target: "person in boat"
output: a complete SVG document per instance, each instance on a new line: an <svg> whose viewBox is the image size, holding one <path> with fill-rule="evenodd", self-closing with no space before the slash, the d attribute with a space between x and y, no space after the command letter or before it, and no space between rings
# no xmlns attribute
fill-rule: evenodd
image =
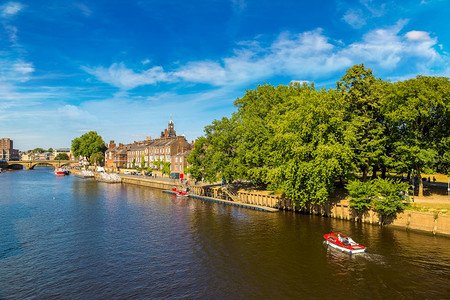
<svg viewBox="0 0 450 300"><path fill-rule="evenodd" d="M339 233L337 236L337 237L340 242L343 242L343 240L341 236L340 235Z"/></svg>

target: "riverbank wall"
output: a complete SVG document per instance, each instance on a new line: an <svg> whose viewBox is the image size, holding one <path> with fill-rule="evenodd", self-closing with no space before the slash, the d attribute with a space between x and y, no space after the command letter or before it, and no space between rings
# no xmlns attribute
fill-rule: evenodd
<svg viewBox="0 0 450 300"><path fill-rule="evenodd" d="M257 207L265 207L282 210L311 214L340 219L377 225L381 225L381 218L376 212L370 211L360 216L354 214L349 204L349 200L344 198L334 199L329 204L321 206L313 205L301 210L298 209L291 200L285 198L279 194L274 194L269 191L243 189L237 190L233 195L219 185L200 185L189 185L190 194L199 199L204 198L226 201L231 200L240 204L248 204ZM396 218L387 221L386 226L390 226L435 234L450 236L450 216L446 215L427 212L421 212L407 210L397 214ZM123 183L149 187L164 190L171 190L175 185L178 189L183 187L182 183L155 179L153 178L128 176L120 174Z"/></svg>
<svg viewBox="0 0 450 300"><path fill-rule="evenodd" d="M359 216L355 214L349 205L349 200L342 197L333 200L329 203L321 206L317 205L311 205L300 211L291 200L285 198L281 195L274 194L268 191L241 189L236 192L236 196L237 200L243 203L255 205L260 205L285 210L334 218L377 225L381 225L381 218L375 211L371 211ZM434 234L445 235L450 236L450 216L435 213L406 210L397 214L396 218L385 220L385 226L391 226L410 230L426 232ZM213 196L217 198L223 198L226 193L221 191L219 186L212 191ZM190 190L196 194L205 193L200 185L199 187Z"/></svg>

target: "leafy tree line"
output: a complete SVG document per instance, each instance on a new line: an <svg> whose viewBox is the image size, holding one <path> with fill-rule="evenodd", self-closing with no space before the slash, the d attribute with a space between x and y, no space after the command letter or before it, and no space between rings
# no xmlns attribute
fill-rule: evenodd
<svg viewBox="0 0 450 300"><path fill-rule="evenodd" d="M358 173L362 174L362 182L375 178L378 171L384 176L388 170L410 174L412 169L420 180L419 194L424 193L420 174L433 170L448 173L450 169L450 83L448 78L419 76L414 79L392 83L377 78L362 64L351 67L337 84L336 88L318 89L312 84L293 84L286 86L259 85L256 89L246 91L245 95L234 102L237 109L230 118L222 118L205 127L205 135L197 140L188 160L190 167L188 171L197 181L203 177L210 182L222 178L230 182L237 179L250 180L255 184L283 193L303 208L307 203L322 204L327 201L336 181L351 180Z"/></svg>
<svg viewBox="0 0 450 300"><path fill-rule="evenodd" d="M28 150L28 153L39 153L41 154L45 152L53 152L53 148L48 148L50 149L46 150L42 148L36 148L32 150Z"/></svg>

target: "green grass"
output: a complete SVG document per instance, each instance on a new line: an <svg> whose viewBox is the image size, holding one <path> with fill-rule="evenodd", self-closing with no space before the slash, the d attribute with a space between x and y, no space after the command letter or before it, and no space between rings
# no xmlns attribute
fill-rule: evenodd
<svg viewBox="0 0 450 300"><path fill-rule="evenodd" d="M450 215L450 203L411 203L406 209L406 210L410 210L422 212L438 213L441 214Z"/></svg>

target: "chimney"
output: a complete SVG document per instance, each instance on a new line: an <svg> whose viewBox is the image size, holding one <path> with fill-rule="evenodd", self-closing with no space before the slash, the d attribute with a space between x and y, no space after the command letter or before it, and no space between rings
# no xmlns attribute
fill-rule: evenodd
<svg viewBox="0 0 450 300"><path fill-rule="evenodd" d="M168 131L166 128L164 131L164 137L167 138L168 136Z"/></svg>
<svg viewBox="0 0 450 300"><path fill-rule="evenodd" d="M146 141L151 141L151 136L146 136Z"/></svg>
<svg viewBox="0 0 450 300"><path fill-rule="evenodd" d="M165 137L164 136L164 132L162 130L161 134L161 138Z"/></svg>

